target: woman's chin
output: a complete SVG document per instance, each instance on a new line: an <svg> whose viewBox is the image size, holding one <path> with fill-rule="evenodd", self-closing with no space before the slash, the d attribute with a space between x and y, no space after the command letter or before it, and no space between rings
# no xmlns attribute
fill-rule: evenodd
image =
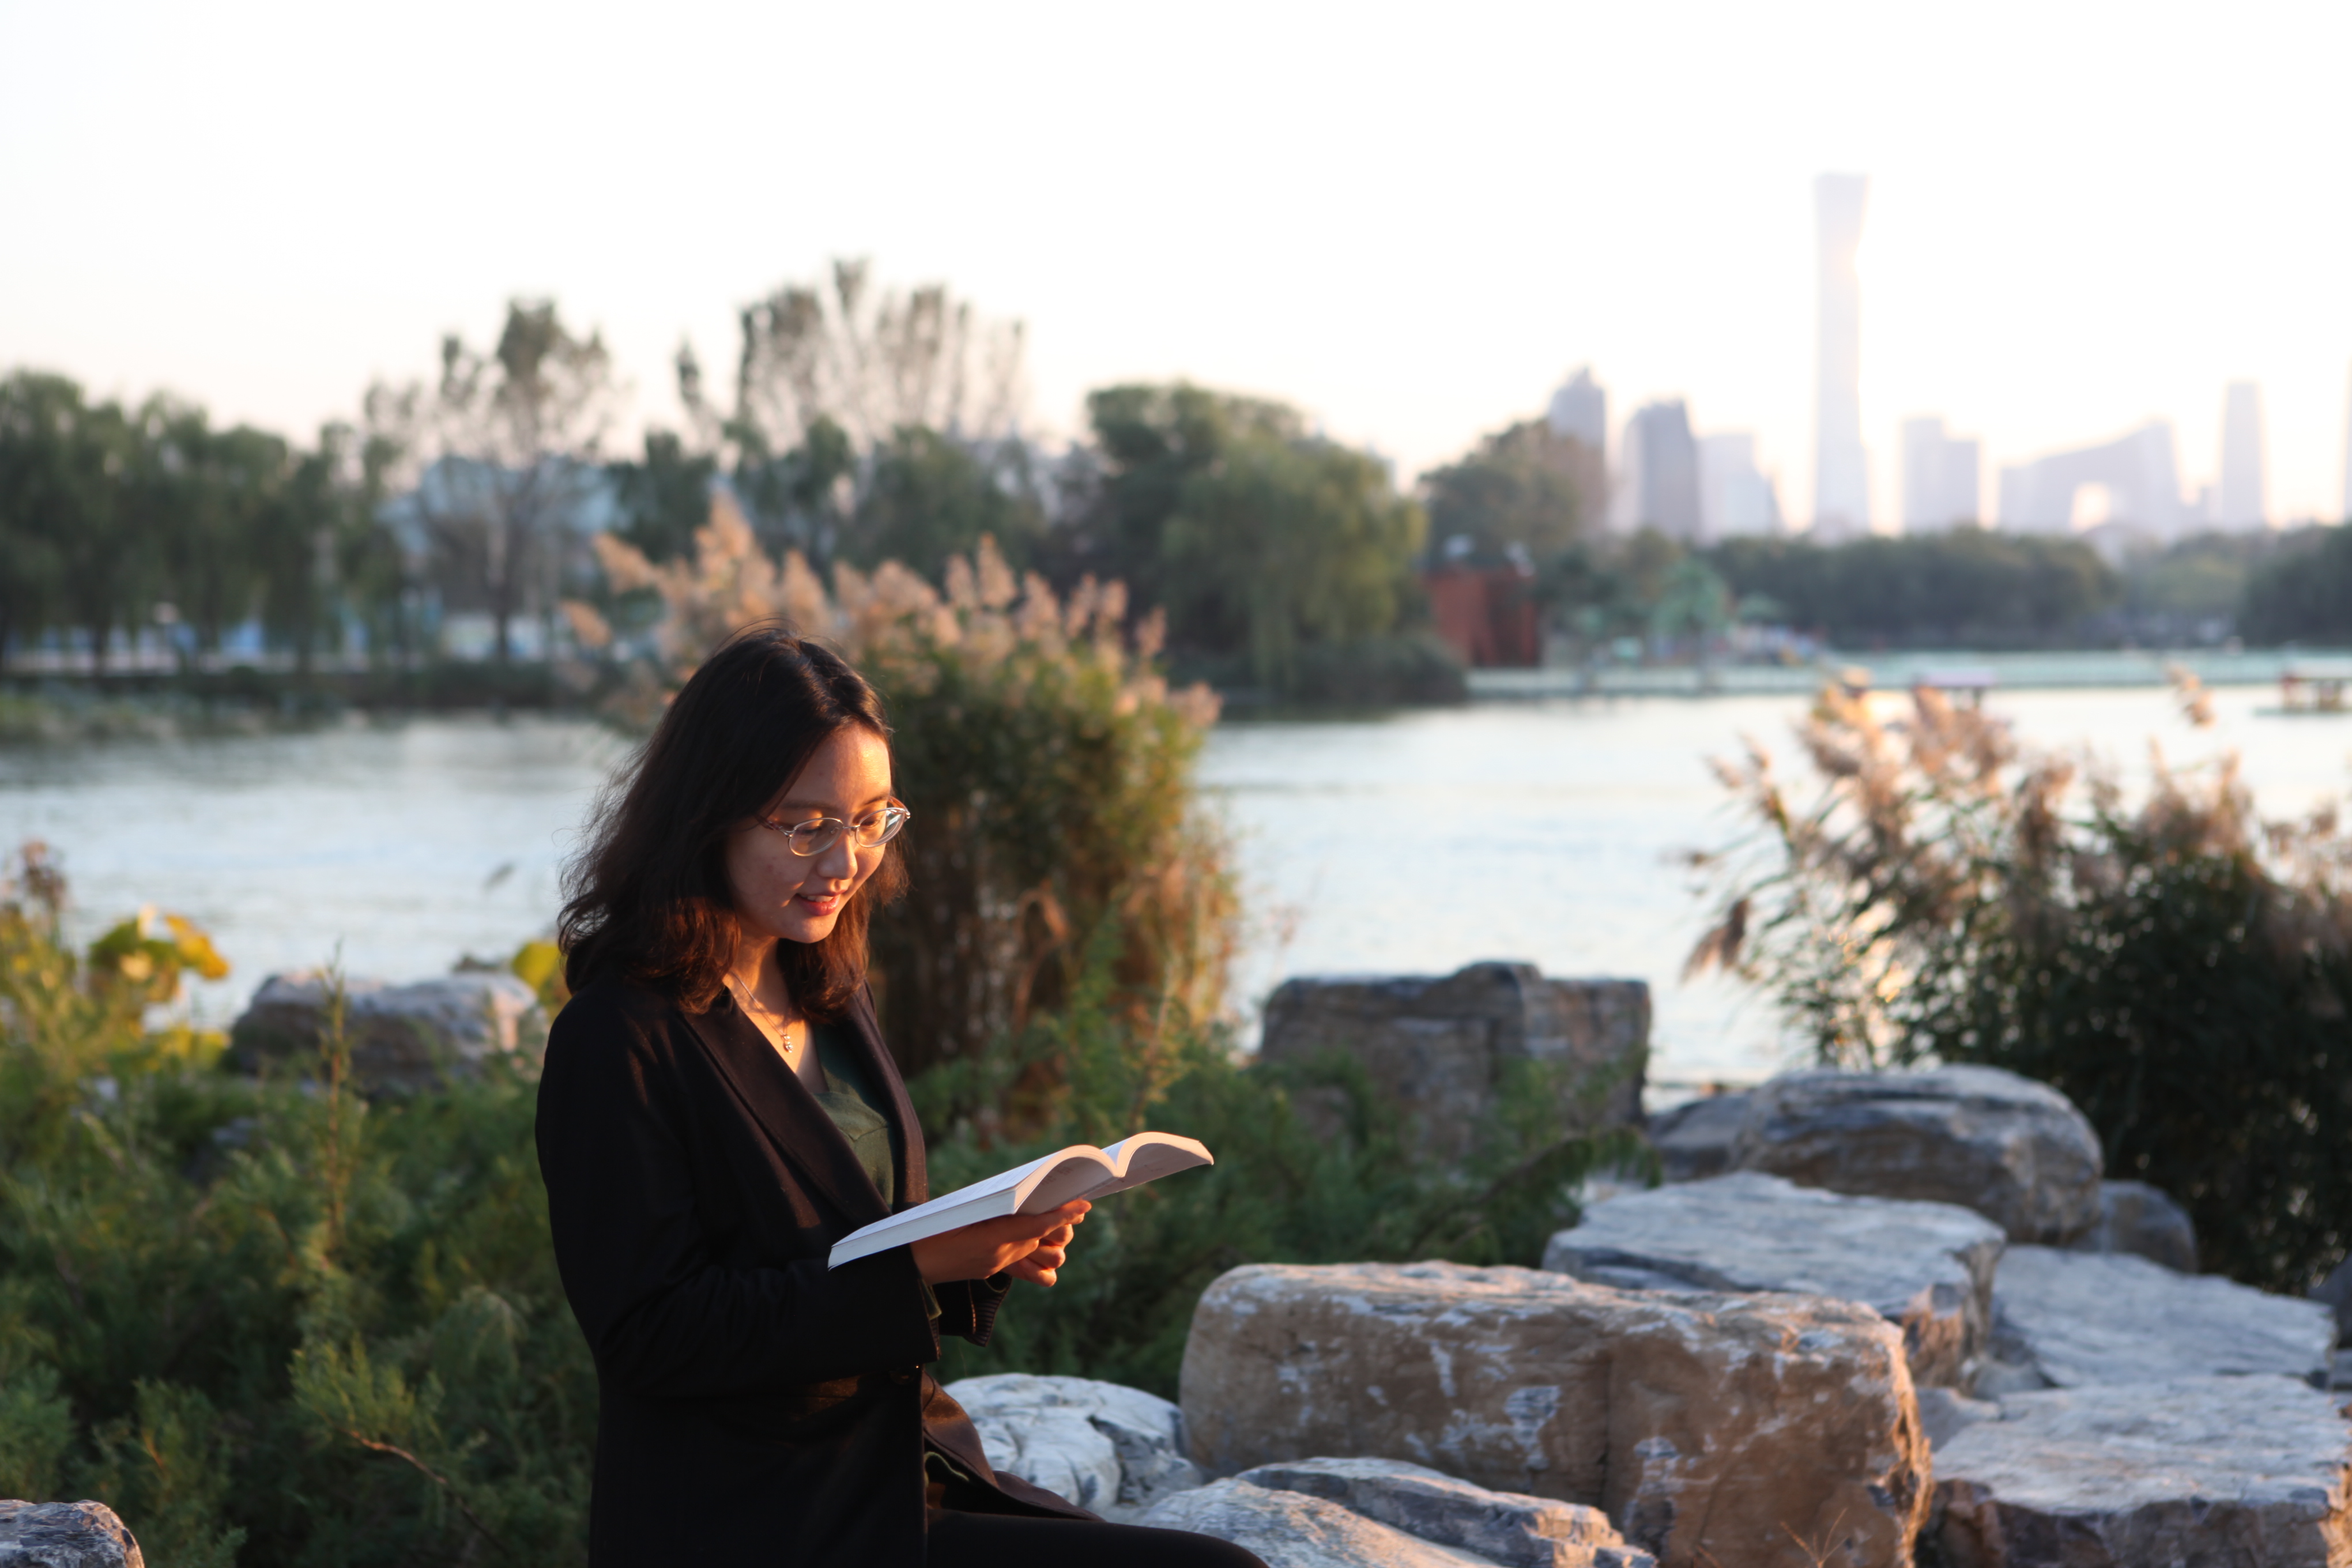
<svg viewBox="0 0 2352 1568"><path fill-rule="evenodd" d="M776 923L776 929L782 939L803 943L813 943L821 942L830 935L839 921L839 910L835 910L821 914L789 913Z"/></svg>

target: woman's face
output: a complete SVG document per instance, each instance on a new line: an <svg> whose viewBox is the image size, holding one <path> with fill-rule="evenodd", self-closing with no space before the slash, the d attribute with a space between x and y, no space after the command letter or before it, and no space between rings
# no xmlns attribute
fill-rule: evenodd
<svg viewBox="0 0 2352 1568"><path fill-rule="evenodd" d="M753 823L737 829L728 840L724 862L744 937L815 942L829 935L848 900L881 863L887 846L860 848L847 833L821 854L805 857L793 854L785 834ZM890 754L880 735L854 723L830 735L768 812L769 819L788 826L822 816L853 823L890 801Z"/></svg>

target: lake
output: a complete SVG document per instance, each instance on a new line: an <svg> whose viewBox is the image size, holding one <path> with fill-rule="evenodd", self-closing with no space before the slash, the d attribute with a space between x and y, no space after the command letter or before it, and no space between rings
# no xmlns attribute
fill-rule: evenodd
<svg viewBox="0 0 2352 1568"><path fill-rule="evenodd" d="M1634 975L1650 981L1656 1002L1654 1078L1669 1083L1755 1079L1787 1058L1769 1010L1728 982L1681 984L1675 977L1706 915L1672 857L1738 831L1706 763L1752 734L1785 758L1802 697L1771 696L1496 703L1345 721L1228 721L1212 734L1202 779L1234 832L1250 911L1235 994L1251 1005L1289 973L1444 972L1478 958L1525 958L1559 975ZM0 840L46 839L71 879L76 931L87 935L145 903L188 915L213 932L236 971L194 998L201 1017L224 1023L265 974L341 957L349 973L403 980L445 971L462 954L503 955L551 922L562 863L584 813L626 747L593 724L541 720L434 719L268 736L0 749ZM2143 776L2151 735L2177 763L2234 749L2266 815L2297 814L2342 792L2352 754L2352 718L2276 718L2263 689L2217 690L2215 728L2191 731L2161 689L2015 690L1989 700L2029 743L2091 747L2127 777Z"/></svg>

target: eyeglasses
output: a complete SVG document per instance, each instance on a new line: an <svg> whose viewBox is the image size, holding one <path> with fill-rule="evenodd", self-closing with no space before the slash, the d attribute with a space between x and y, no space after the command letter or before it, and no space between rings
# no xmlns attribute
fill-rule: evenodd
<svg viewBox="0 0 2352 1568"><path fill-rule="evenodd" d="M869 813L852 823L835 817L821 816L789 825L773 819L761 819L760 826L782 834L793 853L801 857L814 857L832 849L846 833L858 848L877 848L897 836L910 818L912 813L902 805L893 804Z"/></svg>

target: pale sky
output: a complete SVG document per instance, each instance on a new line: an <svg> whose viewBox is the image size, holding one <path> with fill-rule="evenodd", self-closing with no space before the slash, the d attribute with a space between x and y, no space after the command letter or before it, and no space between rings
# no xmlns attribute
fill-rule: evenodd
<svg viewBox="0 0 2352 1568"><path fill-rule="evenodd" d="M0 0L0 365L58 368L110 395L165 388L295 435L352 410L371 376L425 374L444 330L489 335L509 294L548 294L614 343L645 420L676 417L668 362L682 336L717 370L731 363L736 307L841 255L870 256L886 282L946 281L987 311L1029 323L1034 423L1073 434L1086 389L1118 379L1181 377L1284 397L1412 474L1543 403L1567 371L1588 361L1611 392L1612 421L1649 396L1686 396L1700 431L1750 429L1792 515L1810 510L1813 312L1811 179L1826 169L1867 173L1862 392L1879 521L1895 516L1896 423L1929 412L1985 440L1994 465L2171 418L2191 489L2216 468L2224 383L2257 379L2265 401L2273 517L2340 513L2352 361L2352 7L2342 5L933 5L116 4Z"/></svg>

